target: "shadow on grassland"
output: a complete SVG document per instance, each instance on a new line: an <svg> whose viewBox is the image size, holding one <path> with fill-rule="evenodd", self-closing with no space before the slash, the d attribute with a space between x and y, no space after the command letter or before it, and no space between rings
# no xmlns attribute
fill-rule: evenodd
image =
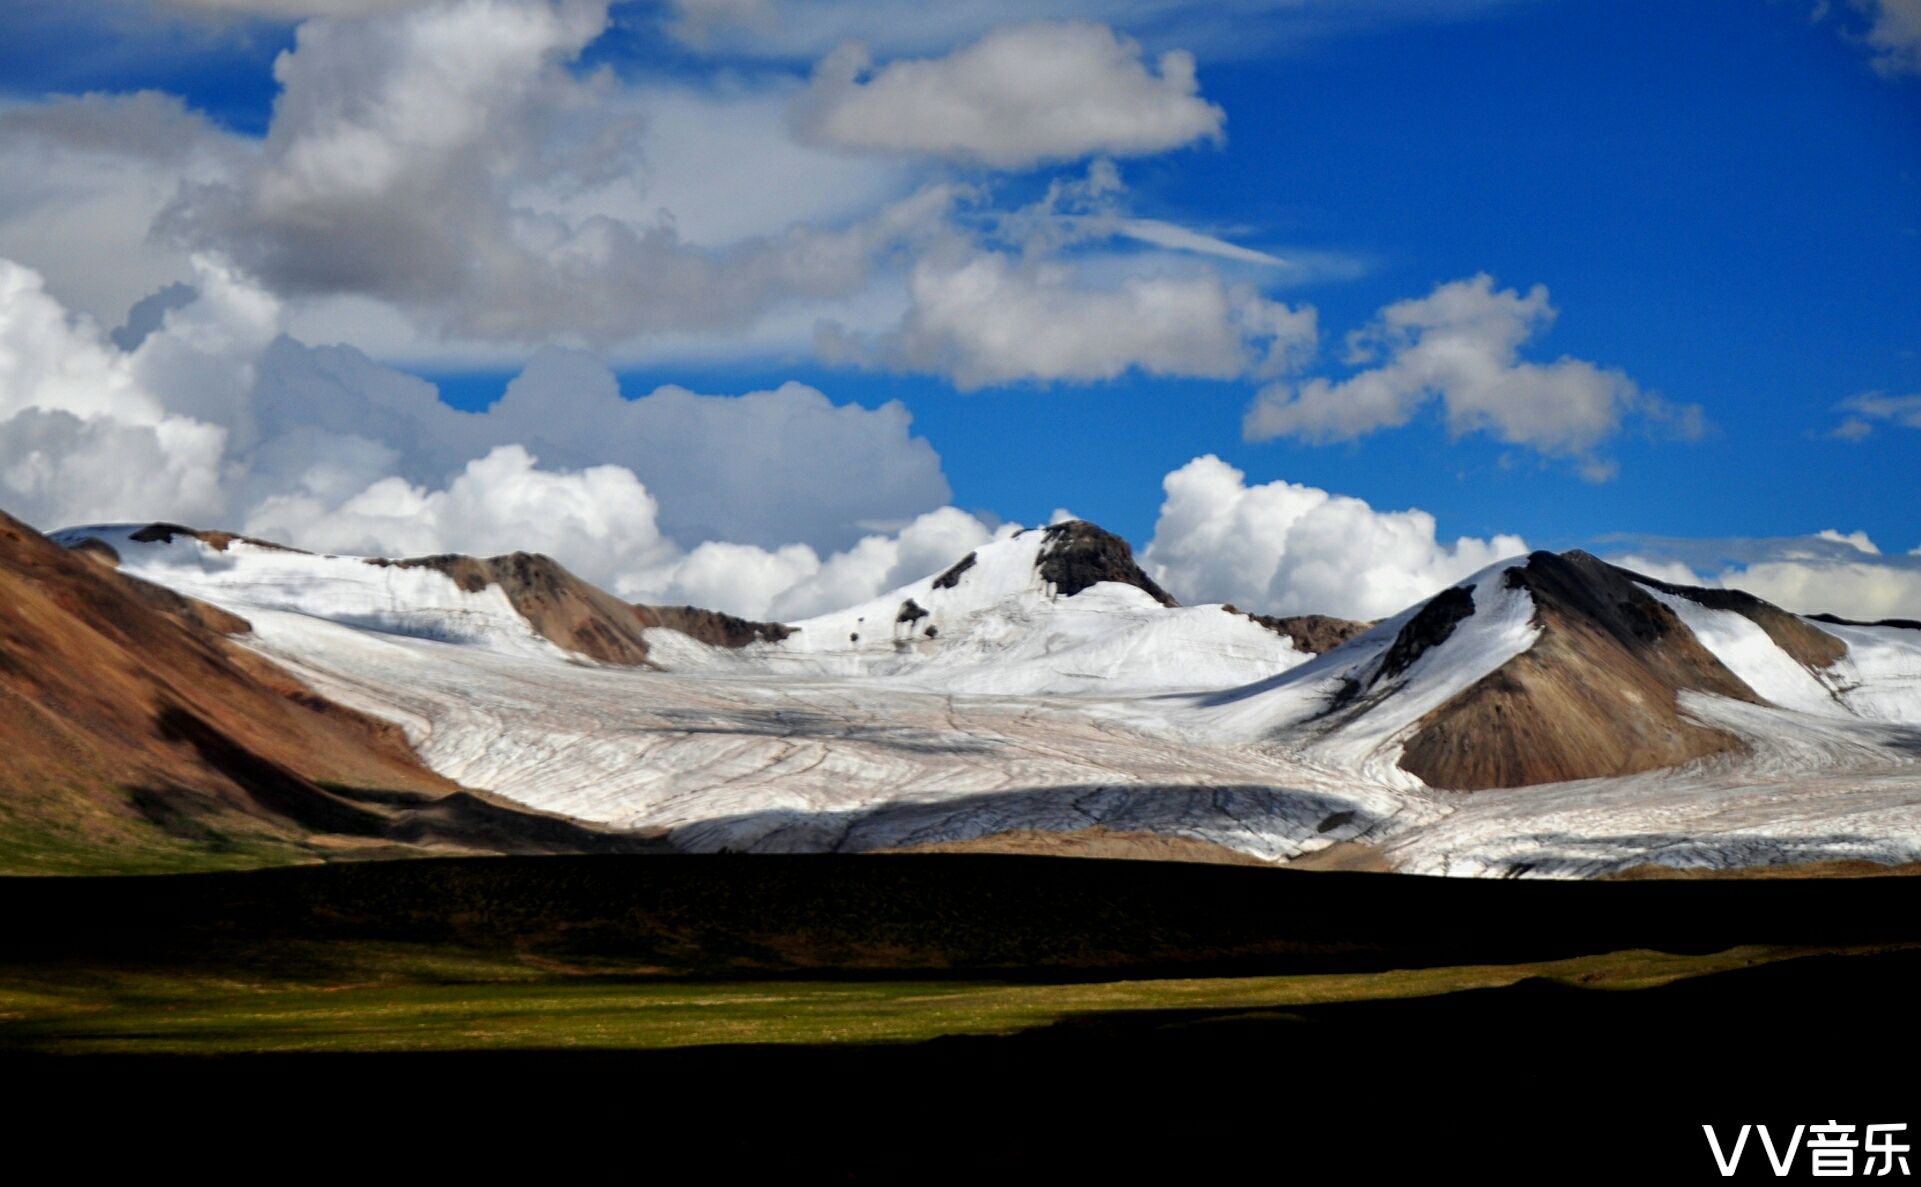
<svg viewBox="0 0 1921 1187"><path fill-rule="evenodd" d="M270 961L276 947L294 943L437 944L519 956L609 960L658 975L717 978L774 976L967 978L1050 980L1349 971L1546 960L1634 948L1698 954L1744 945L1832 947L1921 941L1921 878L1614 882L1488 881L1166 863L981 855L658 856L437 859L157 877L0 879L0 964L56 961L159 962L184 967Z"/></svg>

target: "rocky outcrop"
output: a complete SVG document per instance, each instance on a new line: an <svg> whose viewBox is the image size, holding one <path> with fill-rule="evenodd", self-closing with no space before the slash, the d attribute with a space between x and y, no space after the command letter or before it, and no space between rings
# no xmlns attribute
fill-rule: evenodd
<svg viewBox="0 0 1921 1187"><path fill-rule="evenodd" d="M1238 614L1275 633L1289 639L1297 651L1318 655L1334 649L1371 629L1376 623L1351 620L1316 614L1280 617L1247 612L1230 603L1222 607L1227 613Z"/></svg>
<svg viewBox="0 0 1921 1187"><path fill-rule="evenodd" d="M1886 619L1870 622L1849 619L1829 613L1818 613L1807 616L1810 620L1845 626L1882 627L1921 631L1921 621L1897 618Z"/></svg>
<svg viewBox="0 0 1921 1187"><path fill-rule="evenodd" d="M1461 621L1473 615L1475 608L1472 590L1466 587L1453 587L1442 591L1429 599L1401 629L1389 647L1374 678L1376 684L1393 678L1408 670L1422 655L1446 642Z"/></svg>
<svg viewBox="0 0 1921 1187"><path fill-rule="evenodd" d="M977 553L969 552L957 562L934 579L933 589L952 589L957 587L963 575L977 564Z"/></svg>
<svg viewBox="0 0 1921 1187"><path fill-rule="evenodd" d="M1136 562L1130 545L1122 538L1084 521L1074 520L1047 526L1037 564L1041 576L1060 596L1073 596L1099 582L1117 582L1139 588L1164 606L1175 607L1180 604L1147 575Z"/></svg>
<svg viewBox="0 0 1921 1187"><path fill-rule="evenodd" d="M752 621L728 614L689 606L664 606L636 605L631 608L644 624L677 631L708 645L733 649L759 642L776 643L794 633L794 628L778 623Z"/></svg>
<svg viewBox="0 0 1921 1187"><path fill-rule="evenodd" d="M227 532L195 529L172 523L155 522L131 534L130 539L142 543L171 543L177 535L192 538L207 544L216 551L225 552L236 540L256 547L288 552L304 551L272 542Z"/></svg>

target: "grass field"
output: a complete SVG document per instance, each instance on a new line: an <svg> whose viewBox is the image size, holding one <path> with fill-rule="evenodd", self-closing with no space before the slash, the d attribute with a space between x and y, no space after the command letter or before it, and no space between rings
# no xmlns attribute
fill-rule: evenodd
<svg viewBox="0 0 1921 1187"><path fill-rule="evenodd" d="M1548 962L1326 975L1155 979L1063 984L1006 984L909 980L718 982L644 979L552 969L455 950L390 945L300 954L276 976L57 966L0 970L0 1050L124 1054L221 1054L243 1052L366 1052L597 1048L627 1049L732 1044L903 1043L954 1035L1010 1034L1089 1014L1166 1010L1267 1011L1342 1002L1424 997L1541 979L1597 990L1631 990L1808 955L1803 949L1749 947L1703 956L1624 952Z"/></svg>

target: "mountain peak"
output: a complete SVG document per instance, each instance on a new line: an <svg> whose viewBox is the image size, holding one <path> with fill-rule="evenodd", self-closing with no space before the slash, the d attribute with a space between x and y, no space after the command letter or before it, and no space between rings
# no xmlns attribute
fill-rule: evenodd
<svg viewBox="0 0 1921 1187"><path fill-rule="evenodd" d="M1537 637L1524 649L1426 716L1404 746L1400 766L1435 787L1469 790L1631 774L1746 748L1743 740L1686 712L1680 694L1698 692L1756 705L1766 702L1690 625L1691 607L1742 614L1809 670L1827 666L1841 654L1840 641L1750 595L1673 586L1619 568L1578 549L1564 553L1536 552L1503 570L1503 586L1529 598Z"/></svg>
<svg viewBox="0 0 1921 1187"><path fill-rule="evenodd" d="M1179 603L1140 568L1127 540L1085 520L1067 520L1044 528L1044 541L1036 562L1039 573L1061 596L1072 596L1098 583L1113 582L1135 586L1166 607L1178 607Z"/></svg>

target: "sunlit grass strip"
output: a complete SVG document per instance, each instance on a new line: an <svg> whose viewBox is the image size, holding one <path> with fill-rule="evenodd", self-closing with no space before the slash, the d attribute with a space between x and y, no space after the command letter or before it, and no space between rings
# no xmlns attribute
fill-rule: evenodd
<svg viewBox="0 0 1921 1187"><path fill-rule="evenodd" d="M654 982L540 972L519 964L453 955L417 960L396 976L331 984L117 971L34 973L16 969L0 976L0 1049L77 1053L393 1052L565 1048L643 1049L716 1044L899 1043L945 1036L1013 1033L1084 1013L1198 1008L1259 1011L1340 1002L1431 996L1543 978L1595 989L1628 990L1810 954L1806 948L1746 947L1700 956L1631 951L1548 962L1343 974L1131 981L1045 985L919 981Z"/></svg>

